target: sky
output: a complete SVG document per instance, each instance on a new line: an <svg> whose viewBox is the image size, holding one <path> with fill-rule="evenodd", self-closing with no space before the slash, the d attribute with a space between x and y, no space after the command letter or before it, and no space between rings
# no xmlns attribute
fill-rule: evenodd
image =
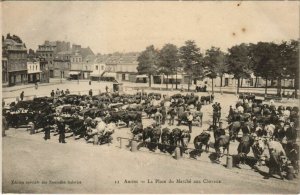
<svg viewBox="0 0 300 195"><path fill-rule="evenodd" d="M82 2L78 1L54 1L44 2L28 1L24 2L16 1L6 2L2 3L2 35L9 33L18 35L25 42L27 47L36 50L38 46L46 40L54 41L59 40L79 44L85 47L89 46L95 53L103 53L141 51L151 44L160 49L165 43L171 43L181 47L186 40L194 40L202 51L214 46L226 51L229 47L243 42L248 43L255 43L259 41L269 41L280 42L284 40L299 39L299 2L279 1L272 2L246 1L235 2L231 1L216 2L212 1L171 1L86 1Z"/></svg>

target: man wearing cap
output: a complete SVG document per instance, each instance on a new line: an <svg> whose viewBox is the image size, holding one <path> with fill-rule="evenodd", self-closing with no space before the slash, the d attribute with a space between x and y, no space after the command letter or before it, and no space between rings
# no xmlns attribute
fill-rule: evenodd
<svg viewBox="0 0 300 195"><path fill-rule="evenodd" d="M189 133L192 133L192 128L193 116L191 112L188 112L187 120L188 120Z"/></svg>
<svg viewBox="0 0 300 195"><path fill-rule="evenodd" d="M154 115L155 120L157 125L160 125L162 120L162 116L163 117L161 113L160 114L159 109L157 109L157 111Z"/></svg>
<svg viewBox="0 0 300 195"><path fill-rule="evenodd" d="M57 125L58 127L59 139L59 143L66 143L65 140L65 125L62 118L60 117L59 116Z"/></svg>
<svg viewBox="0 0 300 195"><path fill-rule="evenodd" d="M284 127L285 125L283 120L278 121L280 122L278 126L275 128L274 135L275 139L281 142L282 140L285 136L285 132Z"/></svg>

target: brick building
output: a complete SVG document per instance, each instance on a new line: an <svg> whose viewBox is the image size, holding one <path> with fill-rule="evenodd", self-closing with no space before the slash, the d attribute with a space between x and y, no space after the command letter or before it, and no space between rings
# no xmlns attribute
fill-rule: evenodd
<svg viewBox="0 0 300 195"><path fill-rule="evenodd" d="M5 78L2 79L2 81L7 81L9 86L17 85L22 84L26 84L27 82L27 50L25 44L18 38L19 39L14 39L15 36L4 39L2 39L2 59L3 57L2 64L2 74Z"/></svg>

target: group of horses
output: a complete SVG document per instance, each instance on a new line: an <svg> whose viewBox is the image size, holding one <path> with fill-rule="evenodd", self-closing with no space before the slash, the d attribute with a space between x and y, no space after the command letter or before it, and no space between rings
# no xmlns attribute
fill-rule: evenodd
<svg viewBox="0 0 300 195"><path fill-rule="evenodd" d="M255 101L255 96L251 95L239 97L243 100L242 101L238 101L235 106L231 106L228 118L228 126L229 134L226 139L229 140L228 143L232 140L240 141L237 150L239 159L240 158L243 163L252 149L254 156L254 158L259 162L267 160L270 172L274 172L279 174L281 178L283 178L282 173L288 166L292 166L297 175L299 171L299 146L296 142L299 130L299 108L295 106L294 107L288 106L275 106L274 102L270 102L269 104ZM241 130L242 132L243 136L238 136Z"/></svg>
<svg viewBox="0 0 300 195"><path fill-rule="evenodd" d="M283 144L281 140L276 140L276 128L281 121L292 124L290 127L294 132L299 126L299 112L298 107L287 107L264 104L260 101L256 101L255 96L241 96L242 101L238 101L235 105L231 107L228 117L228 127L222 128L215 123L211 125L207 131L203 131L193 139L194 150L189 150L188 144L191 140L191 135L189 131L181 129L178 127L171 129L167 127L163 128L160 124L154 124L143 128L142 118L144 114L149 117L153 117L156 112L161 111L165 108L166 110L182 108L183 112L177 113L177 118L180 122L187 122L187 113L192 113L195 121L199 122L199 126L202 126L202 120L203 114L200 109L194 108L199 104L203 105L213 102L214 97L210 95L200 97L193 94L181 95L183 94L176 94L172 96L163 96L158 93L140 93L132 95L126 94L121 95L117 93L104 93L93 96L72 94L56 97L41 97L30 100L15 102L11 103L8 108L3 109L3 115L6 119L9 126L14 127L18 127L33 122L36 128L43 128L47 125L51 125L55 126L57 118L62 118L67 127L75 136L84 137L88 137L88 128L97 125L95 119L100 117L107 124L124 122L131 131L134 139L143 143L143 145L153 151L157 148L163 152L173 153L177 146L181 148L182 152L189 152L191 156L201 155L205 145L205 151L209 151L209 149L212 137L209 131L213 131L214 141L213 146L217 155L217 161L222 155L221 148L223 148L223 155L232 141L238 141L237 155L240 162L245 162L252 148L255 160L255 163L265 160L271 167L276 167L282 177L281 173L283 165L283 160L282 156L286 156L285 164L290 163L298 174L299 168L298 164L299 154L299 147L294 140L288 140L288 142ZM216 105L214 109L218 115L215 116L219 122L220 118L220 105ZM239 136L241 130L244 136Z"/></svg>

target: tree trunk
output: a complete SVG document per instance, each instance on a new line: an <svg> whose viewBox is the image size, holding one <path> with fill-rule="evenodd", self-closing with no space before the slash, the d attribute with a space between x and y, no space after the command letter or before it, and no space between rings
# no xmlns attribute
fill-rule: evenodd
<svg viewBox="0 0 300 195"><path fill-rule="evenodd" d="M267 86L268 82L268 78L266 78L265 87L265 97L267 96L267 92L268 84Z"/></svg>
<svg viewBox="0 0 300 195"><path fill-rule="evenodd" d="M238 78L237 93L238 95L239 93L240 82L240 78Z"/></svg>
<svg viewBox="0 0 300 195"><path fill-rule="evenodd" d="M151 87L151 74L149 74L149 87Z"/></svg>
<svg viewBox="0 0 300 195"><path fill-rule="evenodd" d="M176 69L176 81L175 79L176 91L178 89L177 80L177 66Z"/></svg>
<svg viewBox="0 0 300 195"><path fill-rule="evenodd" d="M299 87L299 77L297 75L297 73L294 79L294 85L295 93L295 97L298 97L297 92L297 91Z"/></svg>
<svg viewBox="0 0 300 195"><path fill-rule="evenodd" d="M279 94L280 96L282 88L281 81L281 77L278 77L277 80L277 94Z"/></svg>
<svg viewBox="0 0 300 195"><path fill-rule="evenodd" d="M255 84L254 86L256 89L257 85L258 77L256 75L255 80Z"/></svg>
<svg viewBox="0 0 300 195"><path fill-rule="evenodd" d="M168 74L165 76L167 76L166 87L167 90L168 88L168 82L169 82L168 78Z"/></svg>
<svg viewBox="0 0 300 195"><path fill-rule="evenodd" d="M242 89L243 85L243 77L241 80L240 86Z"/></svg>
<svg viewBox="0 0 300 195"><path fill-rule="evenodd" d="M223 80L223 76L224 75L220 76L220 80L221 78L220 83L220 92L221 94L222 83L223 85L222 78Z"/></svg>
<svg viewBox="0 0 300 195"><path fill-rule="evenodd" d="M213 83L214 79L212 77L212 94L214 94L214 81Z"/></svg>
<svg viewBox="0 0 300 195"><path fill-rule="evenodd" d="M223 75L221 75L220 78L221 79L220 82L220 89L222 87L223 83Z"/></svg>
<svg viewBox="0 0 300 195"><path fill-rule="evenodd" d="M188 91L190 91L191 78L191 76L189 76L188 87Z"/></svg>

